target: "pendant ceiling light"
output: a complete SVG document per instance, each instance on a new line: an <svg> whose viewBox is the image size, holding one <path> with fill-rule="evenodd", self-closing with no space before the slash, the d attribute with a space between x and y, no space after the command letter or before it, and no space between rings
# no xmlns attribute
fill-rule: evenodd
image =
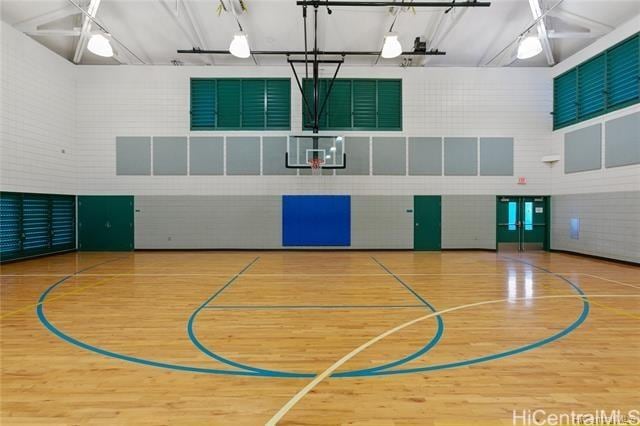
<svg viewBox="0 0 640 426"><path fill-rule="evenodd" d="M108 38L101 34L95 34L91 36L87 45L88 50L95 54L99 56L106 57L113 57L113 51L112 47Z"/></svg>
<svg viewBox="0 0 640 426"><path fill-rule="evenodd" d="M234 56L240 58L248 58L251 54L249 46L247 34L243 32L239 32L234 35L229 47L229 52Z"/></svg>
<svg viewBox="0 0 640 426"><path fill-rule="evenodd" d="M382 58L394 58L400 56L402 53L402 47L398 39L398 35L392 32L388 32L384 37L384 42L381 54Z"/></svg>
<svg viewBox="0 0 640 426"><path fill-rule="evenodd" d="M535 56L542 52L542 46L540 41L537 36L530 36L522 39L521 40L518 47L517 56L518 59L527 59Z"/></svg>

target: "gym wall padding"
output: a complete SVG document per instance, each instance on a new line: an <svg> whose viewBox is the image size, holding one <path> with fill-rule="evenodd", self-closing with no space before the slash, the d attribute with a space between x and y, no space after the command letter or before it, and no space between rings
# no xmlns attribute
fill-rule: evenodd
<svg viewBox="0 0 640 426"><path fill-rule="evenodd" d="M282 243L284 247L299 246L303 247L326 246L351 246L351 201L349 196L337 195L283 195L282 200Z"/></svg>

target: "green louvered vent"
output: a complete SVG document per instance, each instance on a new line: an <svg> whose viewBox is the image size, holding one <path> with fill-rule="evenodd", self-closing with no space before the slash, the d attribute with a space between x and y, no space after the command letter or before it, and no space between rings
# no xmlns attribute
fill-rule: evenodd
<svg viewBox="0 0 640 426"><path fill-rule="evenodd" d="M1 192L0 197L0 261L11 260L32 256L74 249L76 245L75 230L75 196Z"/></svg>
<svg viewBox="0 0 640 426"><path fill-rule="evenodd" d="M402 80L372 79L336 79L330 93L326 106L320 119L320 130L402 130ZM304 80L303 85L305 97L313 111L312 94L313 84L311 80ZM320 99L319 106L321 106L330 83L329 79L320 79ZM311 120L305 108L303 112L303 121L306 129L311 128Z"/></svg>
<svg viewBox="0 0 640 426"><path fill-rule="evenodd" d="M211 79L193 78L191 82L191 130L290 130L290 79Z"/></svg>
<svg viewBox="0 0 640 426"><path fill-rule="evenodd" d="M554 80L554 128L558 128L575 122L577 118L577 70L573 69Z"/></svg>
<svg viewBox="0 0 640 426"><path fill-rule="evenodd" d="M0 196L0 259L11 258L16 256L21 249L21 195L13 193L2 193Z"/></svg>
<svg viewBox="0 0 640 426"><path fill-rule="evenodd" d="M50 234L49 197L45 195L33 194L24 194L23 201L23 249L26 251L39 251L48 249L50 246Z"/></svg>
<svg viewBox="0 0 640 426"><path fill-rule="evenodd" d="M291 84L289 80L266 80L266 100L267 104L266 117L266 128L273 129L290 129L290 112Z"/></svg>
<svg viewBox="0 0 640 426"><path fill-rule="evenodd" d="M304 128L311 128L313 123L313 112L314 108L313 95L313 81L311 80L305 79L303 83L304 94L307 104L303 106L303 112ZM327 80L319 80L319 98L317 108L322 111L319 120L319 124L322 129L328 128L329 105L325 106L324 110L321 110L322 106L326 97L328 87Z"/></svg>
<svg viewBox="0 0 640 426"><path fill-rule="evenodd" d="M638 102L640 91L640 75L639 71L640 65L640 38L638 35L626 41L611 49L607 53L608 107L613 108L617 108L632 103Z"/></svg>
<svg viewBox="0 0 640 426"><path fill-rule="evenodd" d="M638 103L640 99L640 35L636 34L559 76L554 79L554 130Z"/></svg>
<svg viewBox="0 0 640 426"><path fill-rule="evenodd" d="M578 119L587 119L601 112L605 109L605 85L606 63L606 56L602 54L584 63L578 67Z"/></svg>
<svg viewBox="0 0 640 426"><path fill-rule="evenodd" d="M192 130L211 130L216 128L216 81L203 79L191 79L191 126Z"/></svg>
<svg viewBox="0 0 640 426"><path fill-rule="evenodd" d="M75 247L75 201L74 197L62 196L51 196L51 241L53 249L67 248L71 248Z"/></svg>
<svg viewBox="0 0 640 426"><path fill-rule="evenodd" d="M377 94L378 98L377 102L378 108L378 129L391 129L393 130L402 128L402 113L401 81L397 80L381 80L377 82L378 86Z"/></svg>

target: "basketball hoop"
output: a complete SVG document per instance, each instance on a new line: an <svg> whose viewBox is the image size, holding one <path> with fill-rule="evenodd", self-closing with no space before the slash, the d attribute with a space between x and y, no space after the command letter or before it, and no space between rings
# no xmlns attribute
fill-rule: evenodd
<svg viewBox="0 0 640 426"><path fill-rule="evenodd" d="M322 173L322 167L325 162L324 159L320 158L310 158L308 162L311 168L311 174L315 176L321 175Z"/></svg>

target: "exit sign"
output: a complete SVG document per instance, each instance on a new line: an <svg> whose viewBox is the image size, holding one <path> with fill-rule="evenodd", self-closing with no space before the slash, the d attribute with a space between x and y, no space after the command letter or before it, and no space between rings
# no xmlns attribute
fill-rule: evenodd
<svg viewBox="0 0 640 426"><path fill-rule="evenodd" d="M526 178L527 177L518 177L518 181L517 184L520 185L525 185L527 183Z"/></svg>

